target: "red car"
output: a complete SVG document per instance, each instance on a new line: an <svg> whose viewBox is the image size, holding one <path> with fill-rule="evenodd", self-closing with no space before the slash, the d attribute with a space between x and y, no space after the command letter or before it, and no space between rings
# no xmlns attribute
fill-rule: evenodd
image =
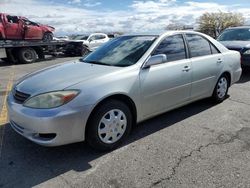
<svg viewBox="0 0 250 188"><path fill-rule="evenodd" d="M0 39L11 39L32 40L41 40L48 41L53 40L53 31L55 30L53 27L36 23L31 21L24 17L16 16L0 13Z"/></svg>

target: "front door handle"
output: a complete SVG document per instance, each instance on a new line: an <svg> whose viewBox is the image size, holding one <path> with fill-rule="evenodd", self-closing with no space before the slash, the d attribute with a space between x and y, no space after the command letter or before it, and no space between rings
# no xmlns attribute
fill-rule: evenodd
<svg viewBox="0 0 250 188"><path fill-rule="evenodd" d="M187 72L191 69L190 66L185 66L183 69L184 72Z"/></svg>

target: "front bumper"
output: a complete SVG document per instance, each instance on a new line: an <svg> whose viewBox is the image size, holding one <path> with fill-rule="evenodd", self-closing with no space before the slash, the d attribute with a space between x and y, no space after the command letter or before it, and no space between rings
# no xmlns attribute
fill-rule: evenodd
<svg viewBox="0 0 250 188"><path fill-rule="evenodd" d="M21 104L16 103L13 98L12 94L10 94L7 101L8 111L10 123L12 128L18 133L30 140L40 145L47 146L55 146L67 144L77 142L83 141L85 133L85 128L90 109L92 107L88 106L73 108L67 104L57 108L51 109L34 109L25 107Z"/></svg>

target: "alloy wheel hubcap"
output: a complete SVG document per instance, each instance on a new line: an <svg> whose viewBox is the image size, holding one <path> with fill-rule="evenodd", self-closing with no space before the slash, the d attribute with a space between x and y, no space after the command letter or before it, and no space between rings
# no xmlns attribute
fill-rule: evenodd
<svg viewBox="0 0 250 188"><path fill-rule="evenodd" d="M219 98L223 98L226 94L228 85L227 80L225 77L222 77L219 81L217 87L217 94Z"/></svg>
<svg viewBox="0 0 250 188"><path fill-rule="evenodd" d="M107 144L111 144L116 142L122 137L126 130L127 124L127 119L125 115L121 110L117 109L113 109L106 113L101 119L99 123L98 130L98 135L102 142L103 142Z"/></svg>

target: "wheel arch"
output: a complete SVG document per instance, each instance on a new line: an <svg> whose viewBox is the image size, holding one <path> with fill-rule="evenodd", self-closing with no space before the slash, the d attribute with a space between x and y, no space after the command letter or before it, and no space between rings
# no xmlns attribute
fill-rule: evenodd
<svg viewBox="0 0 250 188"><path fill-rule="evenodd" d="M137 108L133 100L128 95L124 94L115 94L113 95L107 96L99 101L93 108L93 109L90 114L86 122L86 126L84 134L85 139L86 137L87 130L89 126L89 122L92 116L95 112L97 108L106 102L110 100L116 100L120 101L124 103L128 106L131 111L133 120L133 125L136 124L137 120Z"/></svg>
<svg viewBox="0 0 250 188"><path fill-rule="evenodd" d="M232 77L230 72L228 71L224 71L221 75L220 77L224 75L229 79L229 86L231 86Z"/></svg>
<svg viewBox="0 0 250 188"><path fill-rule="evenodd" d="M46 32L45 30L43 34L45 34L49 33L53 35L54 35L53 32L52 32L48 30L46 30Z"/></svg>

